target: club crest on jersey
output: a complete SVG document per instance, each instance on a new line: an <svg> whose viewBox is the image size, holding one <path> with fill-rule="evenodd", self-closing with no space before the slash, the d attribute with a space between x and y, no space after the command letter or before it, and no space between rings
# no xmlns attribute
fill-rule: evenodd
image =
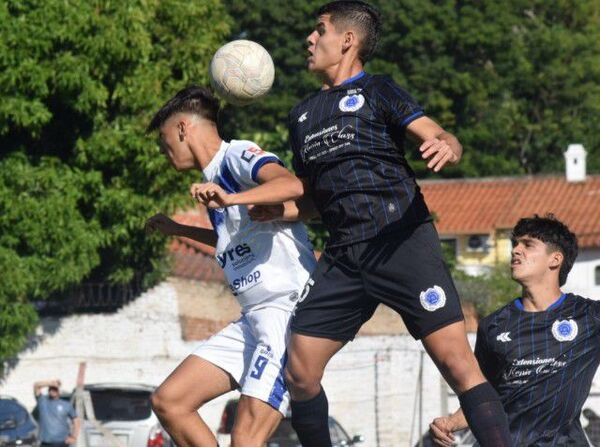
<svg viewBox="0 0 600 447"><path fill-rule="evenodd" d="M577 323L573 320L569 319L570 320L557 320L553 323L552 328L552 333L556 340L560 342L567 341L571 341L575 339L578 334L578 327Z"/></svg>
<svg viewBox="0 0 600 447"><path fill-rule="evenodd" d="M446 296L444 290L436 285L420 293L420 301L422 306L427 310L431 312L436 310L445 306L446 302Z"/></svg>
<svg viewBox="0 0 600 447"><path fill-rule="evenodd" d="M353 112L359 110L363 106L365 102L365 98L361 93L356 95L348 95L342 98L339 103L339 109L343 112Z"/></svg>

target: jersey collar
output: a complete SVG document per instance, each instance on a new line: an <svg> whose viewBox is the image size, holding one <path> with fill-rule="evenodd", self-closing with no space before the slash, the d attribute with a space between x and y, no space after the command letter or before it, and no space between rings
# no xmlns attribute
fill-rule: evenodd
<svg viewBox="0 0 600 447"><path fill-rule="evenodd" d="M354 76L343 81L340 85L345 85L349 83L353 82L365 76L366 72L363 70Z"/></svg>
<svg viewBox="0 0 600 447"><path fill-rule="evenodd" d="M220 164L224 153L227 149L231 143L223 140L218 151L211 160L207 166L203 169L203 173L206 177L211 178L214 174L214 172Z"/></svg>
<svg viewBox="0 0 600 447"><path fill-rule="evenodd" d="M564 293L562 293L559 298L546 309L546 311L554 310L555 309L561 306L561 305L565 300L567 295ZM514 302L515 306L521 311L525 311L521 298L517 298Z"/></svg>

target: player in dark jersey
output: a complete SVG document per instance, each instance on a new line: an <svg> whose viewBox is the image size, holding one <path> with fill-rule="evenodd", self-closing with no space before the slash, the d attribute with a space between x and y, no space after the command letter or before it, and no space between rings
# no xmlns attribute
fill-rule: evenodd
<svg viewBox="0 0 600 447"><path fill-rule="evenodd" d="M582 407L589 393L592 380L600 362L600 302L561 292L560 286L564 284L577 256L577 239L565 225L552 216L542 217L520 219L513 231L513 246L511 264L512 278L522 286L522 296L483 319L479 324L475 353L485 375L498 392L508 415L513 443L517 447L572 446L590 446L579 421ZM452 432L468 427L460 409L452 416L435 419L429 428L437 444L449 446L453 439Z"/></svg>
<svg viewBox="0 0 600 447"><path fill-rule="evenodd" d="M497 394L484 378L467 341L462 313L456 290L443 260L438 237L413 172L404 156L404 138L409 136L420 144L419 149L429 168L437 172L449 163L457 163L463 151L458 140L425 115L421 107L388 77L369 75L362 70L373 51L380 31L380 17L375 9L362 1L335 1L319 9L316 28L308 37L308 68L322 80L323 88L297 105L289 114L289 129L295 170L305 186L305 197L295 206L282 207L284 220L320 215L330 234L326 249L298 304L292 324L292 338L288 348L287 382L292 396L292 422L304 447L331 446L327 423L328 403L320 383L325 366L333 355L355 336L361 325L369 319L379 304L383 303L400 313L411 334L422 342L448 382L458 394L476 436L484 446L502 447L509 444L508 423ZM256 220L274 218L278 214L259 206L254 213Z"/></svg>

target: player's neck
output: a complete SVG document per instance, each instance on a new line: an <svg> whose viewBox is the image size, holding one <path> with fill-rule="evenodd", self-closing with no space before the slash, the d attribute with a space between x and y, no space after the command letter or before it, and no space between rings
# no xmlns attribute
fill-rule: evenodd
<svg viewBox="0 0 600 447"><path fill-rule="evenodd" d="M333 66L321 73L321 80L323 84L323 89L328 89L340 85L347 80L357 75L362 72L364 68L362 63L358 60L343 59L340 63Z"/></svg>
<svg viewBox="0 0 600 447"><path fill-rule="evenodd" d="M200 133L196 133L194 138L190 142L191 149L197 162L197 166L200 170L204 170L210 163L220 149L223 141L215 128L209 128Z"/></svg>
<svg viewBox="0 0 600 447"><path fill-rule="evenodd" d="M533 284L529 285L523 285L521 302L522 302L524 310L530 312L538 312L546 310L559 299L562 293L559 286L556 284L549 285L545 284Z"/></svg>

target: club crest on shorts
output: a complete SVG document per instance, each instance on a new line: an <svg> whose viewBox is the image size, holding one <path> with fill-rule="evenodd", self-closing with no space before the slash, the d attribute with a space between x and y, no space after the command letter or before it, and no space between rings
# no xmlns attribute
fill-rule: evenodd
<svg viewBox="0 0 600 447"><path fill-rule="evenodd" d="M446 302L446 296L444 291L440 286L434 285L433 287L426 290L420 293L420 301L422 306L427 310L431 312L436 310L445 306Z"/></svg>
<svg viewBox="0 0 600 447"><path fill-rule="evenodd" d="M552 328L552 333L555 339L560 342L567 341L571 341L575 339L578 334L578 327L577 323L573 320L569 319L570 320L557 320L553 323Z"/></svg>
<svg viewBox="0 0 600 447"><path fill-rule="evenodd" d="M343 112L353 112L359 110L363 106L365 102L365 97L361 94L357 94L355 95L349 95L345 96L340 100L339 105L339 109Z"/></svg>

